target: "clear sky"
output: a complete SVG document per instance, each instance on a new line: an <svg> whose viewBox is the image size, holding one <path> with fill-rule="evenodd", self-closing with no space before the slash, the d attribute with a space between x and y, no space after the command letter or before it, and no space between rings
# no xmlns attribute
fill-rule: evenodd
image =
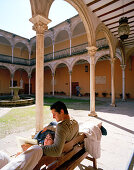
<svg viewBox="0 0 134 170"><path fill-rule="evenodd" d="M33 25L29 20L32 16L31 11L30 0L0 0L0 29L7 31L26 38L30 38L36 35L35 33L36 32L32 30L32 25ZM49 15L49 19L53 20L52 21L48 26L48 28L50 28L60 23L65 20L74 16L78 14L76 10L68 3L63 0L55 0L52 5L50 9Z"/></svg>

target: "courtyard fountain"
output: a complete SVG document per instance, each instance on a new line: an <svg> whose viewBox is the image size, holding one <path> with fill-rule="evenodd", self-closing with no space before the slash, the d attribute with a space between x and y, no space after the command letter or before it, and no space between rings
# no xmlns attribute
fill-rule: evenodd
<svg viewBox="0 0 134 170"><path fill-rule="evenodd" d="M0 100L0 107L7 107L22 106L29 105L34 103L34 98L28 97L26 97L20 98L19 94L18 94L20 89L24 89L21 87L16 86L14 87L9 87L9 89L13 91L13 96L11 100L10 98L6 99Z"/></svg>

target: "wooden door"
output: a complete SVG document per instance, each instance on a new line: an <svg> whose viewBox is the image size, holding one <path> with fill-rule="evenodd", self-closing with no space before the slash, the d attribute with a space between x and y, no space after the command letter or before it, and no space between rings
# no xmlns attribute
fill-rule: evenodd
<svg viewBox="0 0 134 170"><path fill-rule="evenodd" d="M76 95L76 86L79 86L79 82L72 82L72 95Z"/></svg>

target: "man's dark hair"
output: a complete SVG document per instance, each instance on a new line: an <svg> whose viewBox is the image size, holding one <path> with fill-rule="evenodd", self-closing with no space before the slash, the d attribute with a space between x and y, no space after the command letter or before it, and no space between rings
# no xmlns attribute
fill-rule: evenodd
<svg viewBox="0 0 134 170"><path fill-rule="evenodd" d="M51 111L53 109L57 110L55 111L58 112L60 114L61 109L63 109L65 114L68 114L68 111L66 105L62 102L60 101L58 101L56 102L50 106Z"/></svg>

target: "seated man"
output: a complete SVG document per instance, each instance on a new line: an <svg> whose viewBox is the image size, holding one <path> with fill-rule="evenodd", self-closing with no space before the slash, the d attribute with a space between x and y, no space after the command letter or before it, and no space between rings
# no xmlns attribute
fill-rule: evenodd
<svg viewBox="0 0 134 170"><path fill-rule="evenodd" d="M4 170L12 170L19 169L23 170L32 169L37 165L43 154L44 155L56 157L61 155L65 142L71 141L72 139L78 135L79 130L79 126L76 120L70 119L66 105L62 102L58 101L51 106L51 110L53 115L53 119L54 117L58 123L56 127L54 142L51 141L51 145L40 146L36 145L32 146L29 148L24 152L15 158L1 169ZM44 139L44 144L46 144L46 140L48 140L47 138L45 141ZM47 136L49 139L50 137L49 135L49 137Z"/></svg>
<svg viewBox="0 0 134 170"><path fill-rule="evenodd" d="M61 154L65 143L70 141L75 137L78 135L79 130L79 126L77 121L73 119L70 119L70 117L66 106L63 102L59 101L58 101L52 105L51 104L51 108L50 108L53 115L53 117L58 123L56 127L55 137L54 139L54 143L52 145L46 146L41 146L43 150L43 155L51 156L56 157L60 156Z"/></svg>

